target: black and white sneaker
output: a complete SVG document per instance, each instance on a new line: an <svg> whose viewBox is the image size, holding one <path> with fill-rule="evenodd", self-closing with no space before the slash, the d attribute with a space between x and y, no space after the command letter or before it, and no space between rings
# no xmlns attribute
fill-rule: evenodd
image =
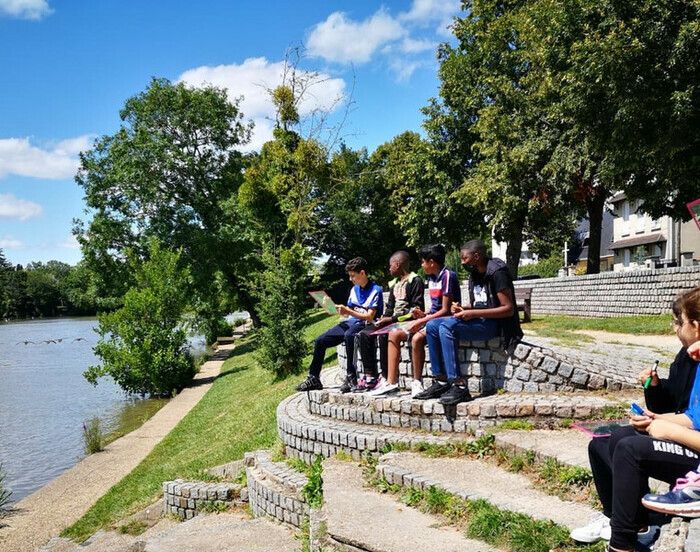
<svg viewBox="0 0 700 552"><path fill-rule="evenodd" d="M356 387L358 383L356 379L349 376L347 376L344 381L339 390L342 394L348 393L352 391L354 387Z"/></svg>
<svg viewBox="0 0 700 552"><path fill-rule="evenodd" d="M442 394L438 402L444 405L454 405L462 402L466 402L472 399L468 388L465 386L454 384L448 391Z"/></svg>
<svg viewBox="0 0 700 552"><path fill-rule="evenodd" d="M434 380L431 386L413 397L414 398L419 400L423 400L432 399L440 397L444 394L450 389L451 385L447 382L441 382L437 380Z"/></svg>
<svg viewBox="0 0 700 552"><path fill-rule="evenodd" d="M305 381L304 381L296 387L296 391L303 392L315 390L322 390L323 386L319 378L310 374Z"/></svg>

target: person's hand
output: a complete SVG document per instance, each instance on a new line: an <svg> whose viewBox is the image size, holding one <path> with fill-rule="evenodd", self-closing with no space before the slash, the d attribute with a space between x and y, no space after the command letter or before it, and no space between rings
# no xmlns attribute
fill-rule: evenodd
<svg viewBox="0 0 700 552"><path fill-rule="evenodd" d="M629 418L630 424L638 431L647 432L650 425L656 418L656 414L650 411L645 410L643 415L631 414Z"/></svg>
<svg viewBox="0 0 700 552"><path fill-rule="evenodd" d="M421 309L417 307L415 307L411 312L414 319L418 319L422 318L426 316L426 313Z"/></svg>
<svg viewBox="0 0 700 552"><path fill-rule="evenodd" d="M657 373L650 368L648 368L641 371L638 376L639 381L642 386L647 379L651 374L652 378L650 386L654 387L659 385L660 380Z"/></svg>
<svg viewBox="0 0 700 552"><path fill-rule="evenodd" d="M454 315L455 314L464 310L463 307L456 302L453 302L451 306L451 311Z"/></svg>
<svg viewBox="0 0 700 552"><path fill-rule="evenodd" d="M694 360L696 361L700 361L700 341L696 341L687 348L687 352L690 357Z"/></svg>
<svg viewBox="0 0 700 552"><path fill-rule="evenodd" d="M458 312L454 314L453 313L453 317L464 320L467 320L474 317L478 316L478 315L474 309L463 309Z"/></svg>
<svg viewBox="0 0 700 552"><path fill-rule="evenodd" d="M345 305L336 305L336 308L339 315L351 316L355 314L354 311Z"/></svg>
<svg viewBox="0 0 700 552"><path fill-rule="evenodd" d="M378 328L381 328L388 325L393 322L391 317L383 317L374 322L374 326Z"/></svg>

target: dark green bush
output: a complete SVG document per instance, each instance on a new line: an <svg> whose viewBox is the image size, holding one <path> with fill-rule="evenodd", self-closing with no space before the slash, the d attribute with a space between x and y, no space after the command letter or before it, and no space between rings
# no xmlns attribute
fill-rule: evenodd
<svg viewBox="0 0 700 552"><path fill-rule="evenodd" d="M518 276L534 275L538 275L544 278L549 277L555 277L558 275L558 271L562 266L562 257L558 256L550 257L551 258L541 259L535 263L518 267Z"/></svg>

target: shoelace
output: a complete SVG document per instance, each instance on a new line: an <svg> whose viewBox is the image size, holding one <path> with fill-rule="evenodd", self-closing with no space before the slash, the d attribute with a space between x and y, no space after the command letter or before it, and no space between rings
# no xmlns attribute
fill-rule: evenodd
<svg viewBox="0 0 700 552"><path fill-rule="evenodd" d="M700 486L700 473L693 471L688 472L684 478L679 478L676 480L676 484L672 491L679 490L689 485Z"/></svg>

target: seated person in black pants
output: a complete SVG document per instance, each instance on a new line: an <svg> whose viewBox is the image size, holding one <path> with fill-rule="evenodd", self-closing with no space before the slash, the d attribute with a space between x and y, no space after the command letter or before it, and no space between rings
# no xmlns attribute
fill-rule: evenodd
<svg viewBox="0 0 700 552"><path fill-rule="evenodd" d="M700 340L700 286L681 295L673 304L674 327L683 347L671 366L668 379L662 380L648 368L638 375L642 382L652 375L651 384L645 391L646 410L643 415L631 415L630 420L631 426L618 429L608 438L593 438L589 445L589 458L597 491L603 506L603 514L586 526L574 529L570 534L573 539L580 542L593 542L599 539L610 539L608 550L625 552L634 550L638 541L649 529L648 510L641 505L641 498L649 492L648 479L652 477L671 483L697 467L700 457L700 375L697 362L688 355L687 348Z"/></svg>
<svg viewBox="0 0 700 552"><path fill-rule="evenodd" d="M350 280L354 285L351 291L346 305L337 305L338 314L349 317L344 320L317 338L314 343L314 352L307 379L298 386L296 391L306 391L324 389L320 379L320 374L325 356L326 349L344 343L346 348L347 362L345 380L340 389L344 393L348 393L357 382L357 374L354 358L354 346L355 336L366 327L366 323L373 321L383 313L383 296L381 286L370 280L367 274L367 261L360 256L349 261L345 267Z"/></svg>
<svg viewBox="0 0 700 552"><path fill-rule="evenodd" d="M361 331L356 339L364 370L364 378L360 379L354 391L359 392L370 391L374 394L385 394L398 389L398 375L392 375L387 382L388 360L388 332L375 336L371 335L375 330L396 322L409 320L413 318L412 311L417 308L421 311L425 310L424 289L424 282L415 272L410 272L409 261L409 254L405 251L401 250L394 253L389 260L389 272L393 278L389 283L389 295L384 316L378 320L375 324ZM381 374L378 374L376 352L379 348Z"/></svg>

